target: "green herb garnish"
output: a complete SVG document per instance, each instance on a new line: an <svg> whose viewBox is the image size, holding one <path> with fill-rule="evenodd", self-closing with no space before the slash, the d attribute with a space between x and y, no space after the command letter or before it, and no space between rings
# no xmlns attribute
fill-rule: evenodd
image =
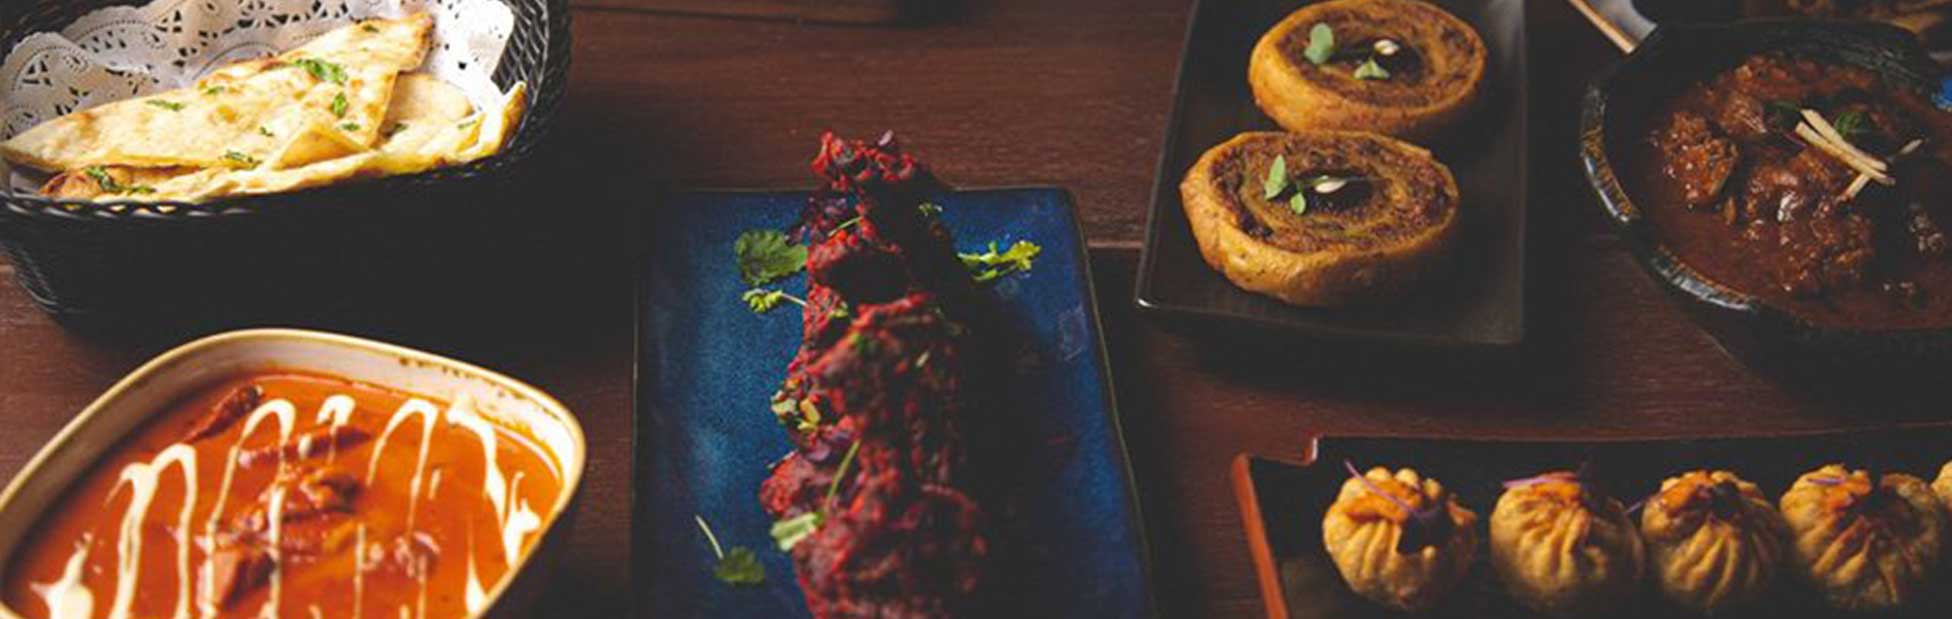
<svg viewBox="0 0 1952 619"><path fill-rule="evenodd" d="M186 108L185 104L171 101L156 99L145 101L148 105L165 109L172 111L180 111Z"/></svg>
<svg viewBox="0 0 1952 619"><path fill-rule="evenodd" d="M742 298L747 304L750 310L757 314L769 313L787 301L804 307L806 303L803 299L782 291L754 288L743 293Z"/></svg>
<svg viewBox="0 0 1952 619"><path fill-rule="evenodd" d="M1278 155L1270 167L1264 182L1264 199L1273 200L1282 194L1289 187L1289 181L1284 155Z"/></svg>
<svg viewBox="0 0 1952 619"><path fill-rule="evenodd" d="M989 282L1014 273L1027 272L1032 268L1034 259L1041 254L1042 248L1037 244L1027 241L1019 240L1004 251L999 251L997 243L990 242L987 252L974 254L970 253L959 254L960 258L971 271L976 283Z"/></svg>
<svg viewBox="0 0 1952 619"><path fill-rule="evenodd" d="M805 269L808 253L807 246L792 243L786 233L775 230L752 230L741 234L735 242L734 248L741 280L752 286L761 286L795 274Z"/></svg>
<svg viewBox="0 0 1952 619"><path fill-rule="evenodd" d="M1389 72L1376 62L1373 57L1358 66L1353 75L1356 79L1371 80L1387 80L1390 76Z"/></svg>
<svg viewBox="0 0 1952 619"><path fill-rule="evenodd" d="M1289 209L1297 215L1305 214L1309 206L1306 197L1306 191L1297 191L1289 200Z"/></svg>
<svg viewBox="0 0 1952 619"><path fill-rule="evenodd" d="M339 125L338 128L347 132L358 132L362 127L361 125L355 122L346 122Z"/></svg>
<svg viewBox="0 0 1952 619"><path fill-rule="evenodd" d="M822 503L830 507L837 494L839 486L845 477L861 446L861 441L856 439L845 454L837 469L834 477L831 481Z"/></svg>
<svg viewBox="0 0 1952 619"><path fill-rule="evenodd" d="M1304 55L1307 60L1316 65L1326 64L1332 57L1336 49L1335 37L1332 29L1327 23L1316 23L1311 29L1309 35L1309 42L1304 51Z"/></svg>
<svg viewBox="0 0 1952 619"><path fill-rule="evenodd" d="M1854 110L1841 113L1831 119L1832 126L1838 133L1848 138L1870 131L1870 119L1864 112Z"/></svg>
<svg viewBox="0 0 1952 619"><path fill-rule="evenodd" d="M809 511L796 516L775 522L770 529L770 534L774 539L778 548L783 552L790 552L792 548L805 539L815 533L824 521L824 516L821 512Z"/></svg>
<svg viewBox="0 0 1952 619"><path fill-rule="evenodd" d="M337 84L344 84L347 80L347 76L343 66L318 59L305 58L292 61L292 64L305 70L317 79Z"/></svg>
<svg viewBox="0 0 1952 619"><path fill-rule="evenodd" d="M376 33L380 32L379 28L371 24L362 24L362 30L368 33Z"/></svg>
<svg viewBox="0 0 1952 619"><path fill-rule="evenodd" d="M932 202L924 202L917 207L923 215L931 217L939 217L944 210L943 207Z"/></svg>
<svg viewBox="0 0 1952 619"><path fill-rule="evenodd" d="M227 161L233 164L234 167L249 168L256 168L262 161L245 153L234 151L227 151L223 157Z"/></svg>
<svg viewBox="0 0 1952 619"><path fill-rule="evenodd" d="M209 95L219 95L228 92L227 88L223 86L209 86L203 89L204 94Z"/></svg>
<svg viewBox="0 0 1952 619"><path fill-rule="evenodd" d="M84 173L92 179L105 194L150 194L156 191L153 187L142 185L124 185L118 181L101 166L90 166L84 169Z"/></svg>
<svg viewBox="0 0 1952 619"><path fill-rule="evenodd" d="M751 549L740 547L733 547L728 551L722 547L710 527L700 515L693 517L709 543L716 559L713 575L721 582L736 586L752 586L762 584L765 579L764 569Z"/></svg>
<svg viewBox="0 0 1952 619"><path fill-rule="evenodd" d="M330 109L333 114L338 117L344 117L348 110L349 106L349 100L343 92L336 94L330 105Z"/></svg>
<svg viewBox="0 0 1952 619"><path fill-rule="evenodd" d="M275 135L265 127L261 126L256 130L259 134L265 137L271 137L275 138Z"/></svg>

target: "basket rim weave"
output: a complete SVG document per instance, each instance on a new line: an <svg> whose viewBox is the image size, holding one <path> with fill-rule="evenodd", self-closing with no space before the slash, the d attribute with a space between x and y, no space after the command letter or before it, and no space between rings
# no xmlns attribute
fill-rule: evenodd
<svg viewBox="0 0 1952 619"><path fill-rule="evenodd" d="M17 192L0 182L0 215L48 221L85 222L170 222L257 215L266 210L282 211L333 208L329 205L306 205L302 197L352 188L383 191L464 181L509 168L522 161L547 132L566 87L571 53L568 0L500 0L516 11L518 28L526 21L533 27L541 27L542 60L529 89L530 100L514 133L496 154L469 163L412 174L365 179L276 194L232 196L205 202L117 200L89 201L55 199L40 195ZM0 49L11 50L33 32L22 26L22 13L13 13L0 28ZM542 13L539 20L520 19L523 3L535 7ZM503 52L502 62L507 62L517 46L512 42ZM118 0L109 4L127 3L131 0ZM505 89L513 84L497 84ZM80 18L79 12L67 19ZM92 10L76 6L77 11Z"/></svg>

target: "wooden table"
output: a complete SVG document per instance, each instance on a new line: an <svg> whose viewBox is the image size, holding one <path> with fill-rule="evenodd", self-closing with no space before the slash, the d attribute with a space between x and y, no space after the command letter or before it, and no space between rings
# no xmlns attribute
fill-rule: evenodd
<svg viewBox="0 0 1952 619"><path fill-rule="evenodd" d="M1229 461L1240 452L1293 453L1308 432L1533 437L1657 435L1808 430L1942 416L1923 405L1794 391L1751 372L1724 354L1663 297L1600 224L1573 159L1573 103L1587 76L1618 54L1558 0L1532 0L1534 169L1530 341L1518 364L1460 369L1355 357L1322 359L1305 343L1274 343L1246 354L1133 313L1132 280L1188 8L1186 0L970 0L926 24L897 28L819 25L657 15L629 9L631 0L602 0L604 7L577 10L574 77L536 200L537 220L574 223L538 227L533 242L513 249L539 257L533 268L505 274L533 295L499 295L439 320L365 320L324 326L378 336L502 369L559 395L591 429L592 458L569 560L554 573L553 616L620 617L631 604L632 226L666 183L680 187L800 187L811 183L804 164L823 128L863 137L893 127L958 185L1054 184L1073 189L1085 214L1128 439L1153 545L1157 591L1166 617L1257 617L1263 613L1226 476ZM0 479L13 474L74 412L142 360L191 336L180 331L104 337L71 333L48 320L12 284L0 289Z"/></svg>

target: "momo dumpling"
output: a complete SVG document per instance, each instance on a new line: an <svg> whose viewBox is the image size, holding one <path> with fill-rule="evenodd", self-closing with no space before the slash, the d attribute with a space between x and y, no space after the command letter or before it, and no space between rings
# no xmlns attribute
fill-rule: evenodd
<svg viewBox="0 0 1952 619"><path fill-rule="evenodd" d="M1694 611L1711 615L1752 606L1766 597L1777 584L1784 562L1789 554L1787 528L1780 514L1757 486L1728 471L1692 471L1664 481L1659 492L1648 499L1641 517L1641 532L1651 560L1653 579L1666 599Z"/></svg>
<svg viewBox="0 0 1952 619"><path fill-rule="evenodd" d="M1863 470L1851 471L1840 465L1830 465L1803 475L1780 499L1780 509L1793 534L1796 562L1802 573L1833 607L1850 612L1877 612L1903 608L1924 593L1944 553L1946 522L1940 500L1922 479L1906 474L1888 474L1876 479Z"/></svg>
<svg viewBox="0 0 1952 619"><path fill-rule="evenodd" d="M1424 478L1410 468L1394 472L1379 467L1362 474L1350 465L1351 478L1344 483L1337 498L1327 512L1322 529L1327 552L1352 591L1386 607L1407 612L1431 608L1465 578L1477 552L1476 514L1457 504L1450 493L1436 480Z"/></svg>
<svg viewBox="0 0 1952 619"><path fill-rule="evenodd" d="M1514 599L1537 611L1554 616L1586 616L1605 612L1631 598L1638 590L1645 567L1645 549L1622 504L1586 485L1575 472L1558 472L1508 483L1490 518L1490 552L1496 572Z"/></svg>

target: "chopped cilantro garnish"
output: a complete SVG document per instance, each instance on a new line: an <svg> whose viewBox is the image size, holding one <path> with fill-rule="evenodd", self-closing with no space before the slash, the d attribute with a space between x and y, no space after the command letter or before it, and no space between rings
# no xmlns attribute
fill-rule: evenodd
<svg viewBox="0 0 1952 619"><path fill-rule="evenodd" d="M775 522L771 527L770 532L775 541L778 548L782 551L789 551L799 543L816 532L825 519L822 513L817 511L809 511L793 517Z"/></svg>
<svg viewBox="0 0 1952 619"><path fill-rule="evenodd" d="M165 109L172 111L182 111L186 106L182 103L158 99L153 99L146 101L148 105Z"/></svg>
<svg viewBox="0 0 1952 619"><path fill-rule="evenodd" d="M1316 65L1326 64L1332 57L1336 49L1335 37L1332 29L1327 23L1317 23L1310 29L1308 46L1304 49L1304 55L1308 61Z"/></svg>
<svg viewBox="0 0 1952 619"><path fill-rule="evenodd" d="M989 282L1014 273L1025 272L1032 268L1034 259L1041 253L1042 248L1035 243L1019 240L1004 251L999 251L996 242L989 243L988 252L958 254L966 266L970 269L976 282Z"/></svg>
<svg viewBox="0 0 1952 619"><path fill-rule="evenodd" d="M323 60L307 58L292 60L292 64L305 70L317 79L337 84L344 84L348 80L343 66Z"/></svg>
<svg viewBox="0 0 1952 619"><path fill-rule="evenodd" d="M330 105L330 110L336 117L344 117L348 110L349 106L349 101L345 94L342 92L336 94Z"/></svg>
<svg viewBox="0 0 1952 619"><path fill-rule="evenodd" d="M1270 167L1264 182L1264 199L1271 200L1275 199L1287 189L1289 184L1289 179L1284 155L1278 155Z"/></svg>
<svg viewBox="0 0 1952 619"><path fill-rule="evenodd" d="M1838 114L1831 121L1833 128L1840 134L1848 138L1870 131L1870 118L1861 111L1852 110Z"/></svg>
<svg viewBox="0 0 1952 619"><path fill-rule="evenodd" d="M105 194L148 194L155 193L155 188L144 185L125 185L118 181L101 166L89 166L83 170L98 186Z"/></svg>
<svg viewBox="0 0 1952 619"><path fill-rule="evenodd" d="M715 556L714 576L721 582L736 586L755 586L763 583L765 579L765 572L756 555L752 550L742 547L734 547L728 550L722 547L713 531L701 516L694 516L695 521L706 538Z"/></svg>
<svg viewBox="0 0 1952 619"><path fill-rule="evenodd" d="M1372 58L1358 66L1353 75L1356 79L1369 80L1387 80L1390 76L1389 72L1385 69Z"/></svg>
<svg viewBox="0 0 1952 619"><path fill-rule="evenodd" d="M260 126L257 130L259 134L265 137L276 137L267 127Z"/></svg>
<svg viewBox="0 0 1952 619"><path fill-rule="evenodd" d="M753 312L757 314L763 314L771 311L787 301L804 307L807 302L786 292L756 288L743 293L742 298Z"/></svg>
<svg viewBox="0 0 1952 619"><path fill-rule="evenodd" d="M338 128L347 132L358 132L362 127L360 124L354 122L346 122L339 125Z"/></svg>
<svg viewBox="0 0 1952 619"><path fill-rule="evenodd" d="M761 286L792 275L804 270L808 255L808 247L801 245L793 244L785 233L777 230L754 230L742 233L734 243L734 250L741 279L751 286Z"/></svg>
<svg viewBox="0 0 1952 619"><path fill-rule="evenodd" d="M923 215L931 217L939 217L944 211L943 207L932 202L924 202L917 207Z"/></svg>
<svg viewBox="0 0 1952 619"><path fill-rule="evenodd" d="M209 86L203 89L203 92L208 95L217 95L226 93L228 90L225 86L212 85L214 86Z"/></svg>
<svg viewBox="0 0 1952 619"><path fill-rule="evenodd" d="M254 168L260 164L261 160L248 154L233 150L225 153L224 159L232 164L236 167L247 168Z"/></svg>

